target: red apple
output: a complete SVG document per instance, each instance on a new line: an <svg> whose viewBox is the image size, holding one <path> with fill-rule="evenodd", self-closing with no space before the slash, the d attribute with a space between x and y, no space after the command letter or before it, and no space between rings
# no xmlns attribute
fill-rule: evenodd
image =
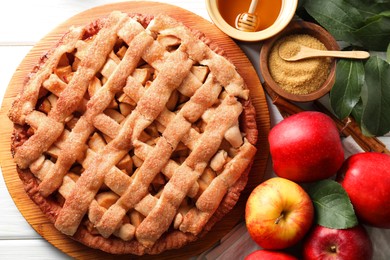
<svg viewBox="0 0 390 260"><path fill-rule="evenodd" d="M317 225L316 225L312 231L310 232L303 245L303 259L308 260L326 260L330 259L347 260L368 260L372 259L373 253L373 248L372 243L365 229L360 225L347 229L332 229Z"/></svg>
<svg viewBox="0 0 390 260"><path fill-rule="evenodd" d="M273 162L273 167L275 172L278 176L292 180L296 182L311 182L316 181L330 177L335 174L341 166L344 160L344 152L338 130L335 124L330 117L320 112L310 111L304 111L291 116L285 119L275 126L270 132L269 137L270 151Z"/></svg>
<svg viewBox="0 0 390 260"><path fill-rule="evenodd" d="M348 194L356 214L360 220L366 224L381 228L390 228L390 156L388 155L374 152L365 152L350 156L343 165L337 178Z"/></svg>
<svg viewBox="0 0 390 260"><path fill-rule="evenodd" d="M282 252L266 250L257 250L246 256L244 260L298 260L298 258Z"/></svg>
<svg viewBox="0 0 390 260"><path fill-rule="evenodd" d="M249 233L254 241L261 247L265 249L283 249L293 245L303 238L310 228L313 222L314 210L311 200L307 193L297 184L289 180L278 177L274 177L258 185L251 193L247 201L245 215L246 225Z"/></svg>

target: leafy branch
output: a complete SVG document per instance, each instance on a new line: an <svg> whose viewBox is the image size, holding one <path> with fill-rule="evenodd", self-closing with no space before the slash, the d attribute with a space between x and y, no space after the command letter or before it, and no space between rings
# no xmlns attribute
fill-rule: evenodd
<svg viewBox="0 0 390 260"><path fill-rule="evenodd" d="M330 93L330 100L332 108L340 120L352 115L359 124L364 134L377 136L385 134L390 131L390 16L390 2L381 0L301 0L300 5L309 14L309 18L313 19L326 29L338 40L349 44L349 48L383 52L387 51L387 58L382 58L377 55L372 55L367 61L338 60L336 75L336 82Z"/></svg>

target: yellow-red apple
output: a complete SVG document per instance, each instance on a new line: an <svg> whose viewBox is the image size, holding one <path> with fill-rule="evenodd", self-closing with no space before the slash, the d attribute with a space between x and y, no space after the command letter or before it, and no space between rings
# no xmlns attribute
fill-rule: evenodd
<svg viewBox="0 0 390 260"><path fill-rule="evenodd" d="M260 246L265 249L283 249L292 246L302 239L312 225L314 213L314 208L311 200L309 196L301 186L285 178L275 177L268 180L258 185L251 193L247 201L245 215L246 225L249 233L254 241Z"/></svg>
<svg viewBox="0 0 390 260"><path fill-rule="evenodd" d="M328 116L320 112L310 111L304 111L291 116L285 119L271 129L268 140L275 173L280 177L286 178L298 182L312 182L327 178L335 175L342 164L344 160L344 152L338 130L332 119Z"/></svg>

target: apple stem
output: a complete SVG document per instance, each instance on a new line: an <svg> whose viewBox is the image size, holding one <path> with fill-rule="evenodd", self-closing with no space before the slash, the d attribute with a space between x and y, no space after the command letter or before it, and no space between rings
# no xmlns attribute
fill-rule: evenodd
<svg viewBox="0 0 390 260"><path fill-rule="evenodd" d="M275 224L279 224L279 223L284 217L284 213L282 212L279 217L275 220Z"/></svg>
<svg viewBox="0 0 390 260"><path fill-rule="evenodd" d="M340 134L342 134L345 129L351 124L352 121L348 116L347 120L342 128L342 129L339 130Z"/></svg>
<svg viewBox="0 0 390 260"><path fill-rule="evenodd" d="M337 251L337 247L334 245L333 244L330 248L330 250L332 253L336 253Z"/></svg>

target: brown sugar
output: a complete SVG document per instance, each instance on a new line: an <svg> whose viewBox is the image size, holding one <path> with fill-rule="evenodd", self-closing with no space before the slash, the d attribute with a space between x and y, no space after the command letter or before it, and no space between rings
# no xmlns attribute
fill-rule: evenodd
<svg viewBox="0 0 390 260"><path fill-rule="evenodd" d="M271 50L269 57L268 65L270 73L275 82L282 88L287 91L294 94L308 94L320 88L327 78L330 71L331 58L313 58L296 61L286 61L281 58L279 54L279 47L283 42L283 55L288 56L294 55L297 51L297 47L296 43L315 49L326 50L324 44L314 37L306 34L293 34L282 38L275 42L275 43Z"/></svg>
<svg viewBox="0 0 390 260"><path fill-rule="evenodd" d="M280 57L285 58L290 58L297 54L300 50L301 48L299 44L295 42L291 41L286 41L288 42L282 42L279 46L279 53Z"/></svg>

